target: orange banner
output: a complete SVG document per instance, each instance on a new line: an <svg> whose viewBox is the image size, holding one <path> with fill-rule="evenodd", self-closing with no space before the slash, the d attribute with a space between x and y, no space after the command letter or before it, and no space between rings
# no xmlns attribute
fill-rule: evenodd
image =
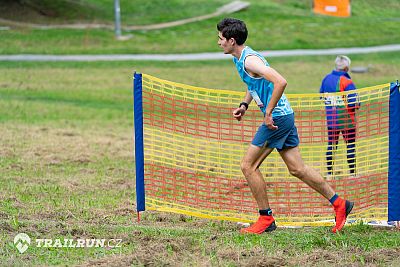
<svg viewBox="0 0 400 267"><path fill-rule="evenodd" d="M313 3L313 9L314 13L318 14L334 16L343 17L349 17L351 14L351 9L350 0L314 0Z"/></svg>

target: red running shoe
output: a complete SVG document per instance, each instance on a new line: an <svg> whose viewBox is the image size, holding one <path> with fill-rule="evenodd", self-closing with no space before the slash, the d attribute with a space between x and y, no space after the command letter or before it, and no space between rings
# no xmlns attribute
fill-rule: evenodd
<svg viewBox="0 0 400 267"><path fill-rule="evenodd" d="M340 199L337 200L341 202L336 206L334 206L334 209L336 214L335 218L336 224L332 229L332 233L336 233L342 229L346 222L347 217L353 209L354 203L346 200Z"/></svg>
<svg viewBox="0 0 400 267"><path fill-rule="evenodd" d="M250 233L257 234L261 234L265 232L269 232L273 231L277 228L275 223L275 219L271 216L264 215L260 215L257 221L249 227L248 228L244 228L239 232L246 234Z"/></svg>

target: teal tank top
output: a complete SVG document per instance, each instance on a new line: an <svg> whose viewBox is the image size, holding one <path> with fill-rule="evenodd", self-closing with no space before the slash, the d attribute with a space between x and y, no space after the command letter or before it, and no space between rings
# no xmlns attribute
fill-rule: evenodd
<svg viewBox="0 0 400 267"><path fill-rule="evenodd" d="M238 72L243 82L247 84L249 92L260 109L265 115L266 108L271 98L274 87L273 83L269 81L262 77L257 78L253 77L246 71L244 66L245 60L249 55L254 55L260 58L264 62L266 66L270 66L262 55L250 48L251 47L246 46L243 50L239 60L234 56L233 60L236 66ZM276 106L273 110L272 117L276 117L280 116L287 115L294 113L285 95L283 93Z"/></svg>

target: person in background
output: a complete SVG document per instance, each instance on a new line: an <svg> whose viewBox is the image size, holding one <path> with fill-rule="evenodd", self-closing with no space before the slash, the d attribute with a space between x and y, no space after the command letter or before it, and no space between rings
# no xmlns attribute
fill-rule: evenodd
<svg viewBox="0 0 400 267"><path fill-rule="evenodd" d="M335 58L335 69L323 79L320 89L320 92L325 102L326 117L328 134L328 143L326 155L328 179L334 176L333 169L334 161L333 156L335 151L336 151L340 134L342 134L347 146L347 158L350 175L354 177L356 174L356 162L355 158L356 150L356 119L355 114L360 105L357 93L350 93L357 88L356 87L348 73L350 67L351 61L347 56L340 55ZM349 92L349 94L333 95L331 94L338 92Z"/></svg>

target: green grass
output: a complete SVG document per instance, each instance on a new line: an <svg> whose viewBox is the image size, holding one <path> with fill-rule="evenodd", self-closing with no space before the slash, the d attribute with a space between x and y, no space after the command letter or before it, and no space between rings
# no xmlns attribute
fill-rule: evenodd
<svg viewBox="0 0 400 267"><path fill-rule="evenodd" d="M352 3L353 16L349 18L324 17L312 14L308 0L297 1L293 0L283 1L262 1L250 0L251 6L246 10L230 15L245 20L248 25L249 33L248 44L258 50L294 49L299 48L320 48L366 46L399 43L397 10L400 6L399 2L395 0L385 1L385 6L376 0L356 1ZM132 38L127 41L115 41L113 30L40 30L17 28L7 31L0 31L0 37L3 44L0 48L0 54L18 54L23 53L42 54L78 54L147 53L184 53L220 51L217 45L216 24L224 15L216 18L166 29L150 31L135 31ZM167 2L159 1L121 1L122 16L124 25L133 25L165 22L200 15L214 11L217 7L230 1L180 1L176 0ZM59 16L36 16L32 15L16 16L40 22L45 18L45 23L54 24L64 20L69 21L73 18L81 17L83 21L113 23L112 12L112 1L92 1L78 2L85 7L79 15L74 15L77 8L65 8L58 12L65 2L59 1L50 5L48 1L40 4L54 10ZM14 11L19 9L14 8L10 11L3 13L12 16Z"/></svg>
<svg viewBox="0 0 400 267"><path fill-rule="evenodd" d="M232 63L228 61L206 62L76 62L44 63L0 62L0 177L0 265L71 265L76 264L131 265L218 265L227 266L264 264L297 266L318 265L359 265L368 264L377 266L396 265L400 263L399 255L400 231L376 229L363 225L348 228L340 235L332 235L328 227L319 227L299 229L280 229L271 235L255 236L240 236L234 223L203 220L190 217L164 213L144 212L141 224L133 223L135 215L132 98L131 90L132 72L136 70L169 80L204 87L243 90ZM314 92L318 90L320 81L325 73L331 70L333 57L272 58L271 63L289 79L288 93ZM121 238L123 242L122 248L107 249L103 248L37 248L32 246L23 255L16 251L12 243L15 235L23 231L33 238ZM358 86L364 86L387 82L399 75L398 53L383 53L351 57L355 65L371 65L371 73L352 75Z"/></svg>
<svg viewBox="0 0 400 267"><path fill-rule="evenodd" d="M91 105L83 99L82 95L94 94L104 102L111 106L121 104L109 99L109 93L124 102L124 108L130 107L129 99L125 98L127 91L131 88L133 72L136 71L149 74L163 79L195 86L219 89L235 90L244 92L245 86L240 79L233 64L229 59L225 61L171 62L65 62L56 63L52 62L41 63L37 62L0 62L0 67L4 75L2 86L3 95L8 93L8 88L18 86L27 89L23 91L13 92L15 94L29 96L29 88L39 86L46 90L30 97L38 98L45 97L58 99L62 95L68 94L83 105ZM286 78L289 83L285 93L309 93L318 92L323 77L334 68L334 56L316 56L314 57L304 57L270 58L268 60L272 66ZM364 55L351 55L352 66L360 66L369 67L369 73L350 73L357 87L360 88L394 81L400 77L400 52L389 52ZM60 90L54 91L53 84L61 73L65 73L66 77L63 83L59 83ZM107 91L98 92L94 89L87 91L87 86L107 86ZM46 83L30 79L35 76L37 72L44 76ZM46 76L49 71L55 74ZM73 92L79 93L73 96Z"/></svg>

